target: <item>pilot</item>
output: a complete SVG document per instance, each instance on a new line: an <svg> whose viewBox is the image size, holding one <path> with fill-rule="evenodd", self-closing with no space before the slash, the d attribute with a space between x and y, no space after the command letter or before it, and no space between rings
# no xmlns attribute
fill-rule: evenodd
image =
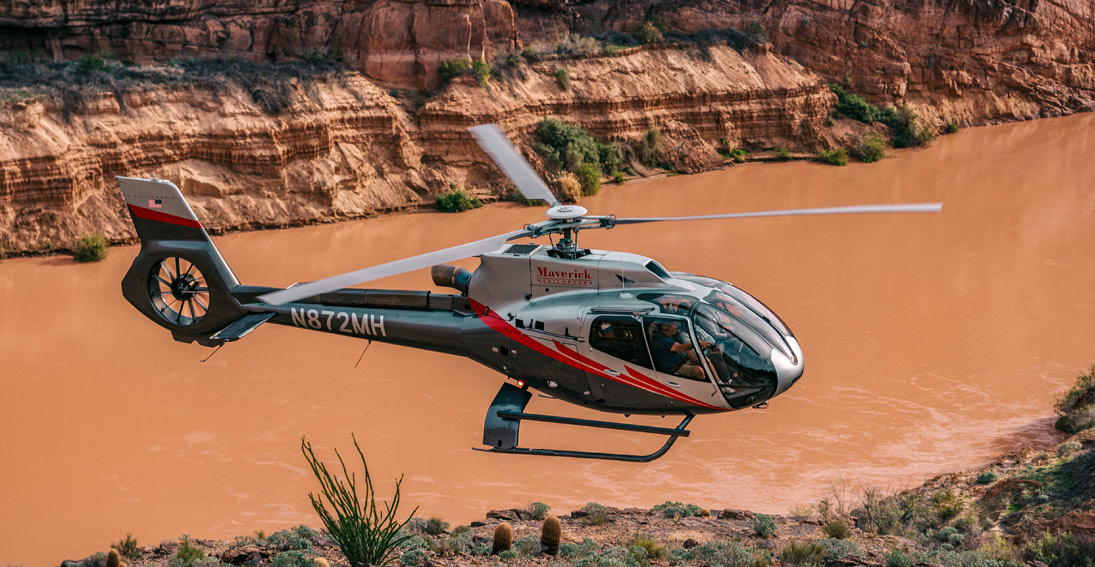
<svg viewBox="0 0 1095 567"><path fill-rule="evenodd" d="M689 341L682 342L677 340L678 325L676 321L668 321L664 323L655 323L655 331L652 338L654 363L659 372L663 372L705 381L706 377L697 357L694 344ZM701 348L708 348L715 343L701 341Z"/></svg>

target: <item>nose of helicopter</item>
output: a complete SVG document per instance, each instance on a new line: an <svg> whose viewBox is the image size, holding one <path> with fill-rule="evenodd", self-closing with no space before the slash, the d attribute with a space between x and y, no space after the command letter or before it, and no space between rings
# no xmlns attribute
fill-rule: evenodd
<svg viewBox="0 0 1095 567"><path fill-rule="evenodd" d="M777 350L773 351L772 363L775 367L777 376L777 387L775 395L781 394L787 390L799 380L804 372L804 360L802 350L796 339L792 336L784 336L785 340L792 352L793 356L793 360Z"/></svg>

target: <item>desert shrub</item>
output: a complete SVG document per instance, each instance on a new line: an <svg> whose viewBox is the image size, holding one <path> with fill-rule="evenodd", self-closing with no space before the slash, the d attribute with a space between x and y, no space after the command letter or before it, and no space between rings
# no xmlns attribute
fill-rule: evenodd
<svg viewBox="0 0 1095 567"><path fill-rule="evenodd" d="M835 148L837 149L825 150L820 151L817 155L817 159L821 162L829 165L840 166L848 165L848 156L846 150L843 148Z"/></svg>
<svg viewBox="0 0 1095 567"><path fill-rule="evenodd" d="M844 539L850 535L850 529L843 521L837 520L832 520L822 526L822 530L829 538Z"/></svg>
<svg viewBox="0 0 1095 567"><path fill-rule="evenodd" d="M643 24L639 29L638 33L641 43L645 45L660 44L664 43L664 37L660 29L651 21L647 20Z"/></svg>
<svg viewBox="0 0 1095 567"><path fill-rule="evenodd" d="M611 515L606 507L600 504L593 502L588 502L584 509L586 515L584 519L585 524L594 526L607 524L612 521Z"/></svg>
<svg viewBox="0 0 1095 567"><path fill-rule="evenodd" d="M613 176L613 181L617 184L621 184L625 183L626 179L622 172L616 172ZM2 250L0 250L0 260L2 260Z"/></svg>
<svg viewBox="0 0 1095 567"><path fill-rule="evenodd" d="M472 68L472 63L470 59L456 59L458 60L446 61L441 62L438 71L442 87L454 78L467 72Z"/></svg>
<svg viewBox="0 0 1095 567"><path fill-rule="evenodd" d="M861 138L856 148L856 157L862 161L868 163L872 163L880 160L884 158L887 145L885 141L879 137L871 134L867 134Z"/></svg>
<svg viewBox="0 0 1095 567"><path fill-rule="evenodd" d="M416 534L417 535L412 535L399 544L399 548L404 550L415 549L430 549L430 542L425 538Z"/></svg>
<svg viewBox="0 0 1095 567"><path fill-rule="evenodd" d="M472 63L472 71L476 78L477 84L481 87L486 87L491 74L491 68L490 64L482 60L477 60Z"/></svg>
<svg viewBox="0 0 1095 567"><path fill-rule="evenodd" d="M511 549L506 549L508 550L501 551L498 555L502 561L507 562L511 561L517 558L518 554L515 550Z"/></svg>
<svg viewBox="0 0 1095 567"><path fill-rule="evenodd" d="M415 566L415 567L425 565L429 563L428 553L422 549L410 549L402 554L399 559L399 564L406 567Z"/></svg>
<svg viewBox="0 0 1095 567"><path fill-rule="evenodd" d="M452 188L448 191L438 193L435 198L437 207L440 211L449 213L460 212L475 208L482 207L482 203L477 197L470 195L461 188Z"/></svg>
<svg viewBox="0 0 1095 567"><path fill-rule="evenodd" d="M449 527L449 523L437 517L434 517L429 519L426 523L424 531L429 535L436 536L445 532Z"/></svg>
<svg viewBox="0 0 1095 567"><path fill-rule="evenodd" d="M996 534L993 538L984 544L981 548L980 553L984 558L1004 564L1009 564L1014 562L1018 554L1016 548L999 534Z"/></svg>
<svg viewBox="0 0 1095 567"><path fill-rule="evenodd" d="M568 202L577 202L582 194L581 186L580 182L575 174L568 171L563 171L552 178L552 188L555 190L555 194L563 201Z"/></svg>
<svg viewBox="0 0 1095 567"><path fill-rule="evenodd" d="M770 557L766 552L743 546L740 542L725 540L716 540L706 542L691 549L673 549L671 563L693 561L699 564L705 564L709 567L762 567L770 564Z"/></svg>
<svg viewBox="0 0 1095 567"><path fill-rule="evenodd" d="M758 43L767 43L768 40L766 30L763 25L758 22L752 22L747 24L742 31L754 41Z"/></svg>
<svg viewBox="0 0 1095 567"><path fill-rule="evenodd" d="M188 567L203 559L205 555L201 549L191 544L190 538L188 534L183 534L180 539L180 543L175 555L170 562L171 567Z"/></svg>
<svg viewBox="0 0 1095 567"><path fill-rule="evenodd" d="M830 89L837 95L838 100L834 110L840 114L852 119L865 123L870 124L878 120L880 112L877 107L873 106L859 95L847 91L843 86L835 84L830 84Z"/></svg>
<svg viewBox="0 0 1095 567"><path fill-rule="evenodd" d="M74 257L76 261L84 263L89 262L95 262L103 260L108 255L108 245L104 236L100 234L84 234L78 240L75 247Z"/></svg>
<svg viewBox="0 0 1095 567"><path fill-rule="evenodd" d="M513 541L513 549L520 555L528 557L532 557L540 553L542 549L541 538L535 535L528 535Z"/></svg>
<svg viewBox="0 0 1095 567"><path fill-rule="evenodd" d="M118 551L121 556L131 559L135 559L140 557L140 550L137 544L137 540L133 538L131 534L127 533L124 539L116 543L111 543L111 548Z"/></svg>
<svg viewBox="0 0 1095 567"><path fill-rule="evenodd" d="M885 124L890 128L892 144L896 148L906 148L921 145L921 136L922 130L918 132L918 117L914 110L906 104L899 108L890 106L879 112L877 120Z"/></svg>
<svg viewBox="0 0 1095 567"><path fill-rule="evenodd" d="M781 550L780 555L781 565L796 565L819 566L824 563L826 554L826 549L822 544L814 542L792 542Z"/></svg>
<svg viewBox="0 0 1095 567"><path fill-rule="evenodd" d="M316 531L302 524L294 528L287 529L278 531L270 535L266 540L266 544L279 551L300 550L309 550L313 549L313 540L319 535Z"/></svg>
<svg viewBox="0 0 1095 567"><path fill-rule="evenodd" d="M620 170L621 158L621 147L615 143L602 144L595 139L582 127L546 117L536 129L536 142L533 147L545 160L552 169L565 169L578 175L582 187L588 191L599 190L599 179L602 172L611 175ZM593 184L590 170L583 174L580 170L585 163L596 167L597 183Z"/></svg>
<svg viewBox="0 0 1095 567"><path fill-rule="evenodd" d="M278 554L273 557L272 567L316 567L317 563L313 555L301 550L290 550Z"/></svg>
<svg viewBox="0 0 1095 567"><path fill-rule="evenodd" d="M736 148L731 150L728 156L731 159L736 163L743 163L747 160L749 156L749 152L740 148Z"/></svg>
<svg viewBox="0 0 1095 567"><path fill-rule="evenodd" d="M321 485L320 495L308 493L313 507L323 522L327 532L336 542L351 564L384 565L391 557L398 546L411 536L399 534L417 509L401 522L396 518L400 501L400 488L402 477L396 480L394 494L390 501L384 503L384 513L379 512L372 481L365 459L354 436L354 444L364 469L364 484L360 493L356 475L350 474L342 457L336 449L335 453L342 468L343 478L331 475L325 464L316 458L310 444L302 436L301 449L313 473Z"/></svg>
<svg viewBox="0 0 1095 567"><path fill-rule="evenodd" d="M568 543L560 543L559 553L565 558L571 561L579 560L597 551L598 547L595 541L590 538L584 538L580 544Z"/></svg>
<svg viewBox="0 0 1095 567"><path fill-rule="evenodd" d="M1095 404L1095 364L1092 364L1086 373L1080 374L1071 388L1057 400L1054 407L1056 411L1064 417L1079 413ZM1077 423L1068 423L1069 429L1060 428L1061 421L1059 419L1057 428L1073 434L1087 427L1077 428Z"/></svg>
<svg viewBox="0 0 1095 567"><path fill-rule="evenodd" d="M948 526L939 530L934 536L935 539L942 543L956 546L961 543L964 538L956 527Z"/></svg>
<svg viewBox="0 0 1095 567"><path fill-rule="evenodd" d="M952 121L947 123L944 129L944 133L950 135L948 134L953 134L959 131L960 127L957 122Z"/></svg>
<svg viewBox="0 0 1095 567"><path fill-rule="evenodd" d="M1082 449L1083 445L1080 441L1074 440L1070 440L1058 446L1057 452L1058 456L1065 457Z"/></svg>
<svg viewBox="0 0 1095 567"><path fill-rule="evenodd" d="M665 560L668 555L666 547L650 536L642 534L636 534L629 543L628 548L630 550L637 548L643 550L638 555L642 557L636 557L642 562ZM632 556L637 555L633 552Z"/></svg>
<svg viewBox="0 0 1095 567"><path fill-rule="evenodd" d="M825 562L834 562L849 556L861 557L863 553L855 542L849 540L830 538L819 542L825 549Z"/></svg>
<svg viewBox="0 0 1095 567"><path fill-rule="evenodd" d="M530 519L538 521L542 521L547 517L548 513L551 509L550 505L540 502L533 502L529 504L528 509Z"/></svg>
<svg viewBox="0 0 1095 567"><path fill-rule="evenodd" d="M601 187L601 173L595 164L586 162L578 166L576 174L579 180L582 194L588 196L598 194Z"/></svg>
<svg viewBox="0 0 1095 567"><path fill-rule="evenodd" d="M881 534L896 534L901 532L905 525L913 521L918 514L916 509L917 501L913 498L902 500L891 498L885 498L879 490L871 487L865 487L860 490L859 497L862 505L853 512L857 519L857 524L861 529Z"/></svg>
<svg viewBox="0 0 1095 567"><path fill-rule="evenodd" d="M932 494L932 500L934 505L934 509L939 518L945 521L951 518L958 516L962 511L964 506L960 497L949 486Z"/></svg>
<svg viewBox="0 0 1095 567"><path fill-rule="evenodd" d="M895 548L889 551L885 556L886 567L913 567L914 563L913 559L903 551Z"/></svg>
<svg viewBox="0 0 1095 567"><path fill-rule="evenodd" d="M776 531L776 526L773 518L765 514L757 514L752 521L752 528L754 532L758 537L769 538L775 535Z"/></svg>
<svg viewBox="0 0 1095 567"><path fill-rule="evenodd" d="M661 163L663 150L662 146L660 129L652 127L640 141L639 157L639 161L645 165L650 166L657 166Z"/></svg>
<svg viewBox="0 0 1095 567"><path fill-rule="evenodd" d="M980 484L990 484L996 481L998 477L994 471L982 471L978 476L976 481Z"/></svg>
<svg viewBox="0 0 1095 567"><path fill-rule="evenodd" d="M570 91L571 81L569 71L564 67L558 67L555 72L555 79L557 84L562 91Z"/></svg>
<svg viewBox="0 0 1095 567"><path fill-rule="evenodd" d="M693 504L684 504L677 502L666 501L665 503L657 505L652 508L652 512L661 514L668 518L675 519L683 517L700 516L707 516L711 513L700 506Z"/></svg>
<svg viewBox="0 0 1095 567"><path fill-rule="evenodd" d="M793 159L793 154L788 148L782 147L776 151L776 157L782 160L787 161Z"/></svg>

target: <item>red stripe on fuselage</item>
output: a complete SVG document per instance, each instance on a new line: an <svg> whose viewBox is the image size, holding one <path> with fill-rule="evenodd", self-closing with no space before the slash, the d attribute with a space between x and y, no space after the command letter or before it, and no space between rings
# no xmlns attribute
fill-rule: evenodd
<svg viewBox="0 0 1095 567"><path fill-rule="evenodd" d="M598 376L693 405L723 411L729 411L725 408L711 405L687 396L673 390L651 378L640 373L629 367L625 366L626 373L615 376L605 373L608 368L585 357L558 342L553 340L559 351L552 350L508 323L485 306L474 300L469 301L479 317L487 326L519 343L551 358L583 371L591 371Z"/></svg>
<svg viewBox="0 0 1095 567"><path fill-rule="evenodd" d="M128 204L129 208L135 216L148 220L162 222L195 228L202 229L202 225L197 220L189 219L168 214L163 212L137 206L132 204Z"/></svg>

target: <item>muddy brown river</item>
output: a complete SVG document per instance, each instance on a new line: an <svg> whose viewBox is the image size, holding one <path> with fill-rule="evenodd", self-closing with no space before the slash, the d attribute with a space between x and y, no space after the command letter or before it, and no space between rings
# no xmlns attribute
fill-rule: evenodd
<svg viewBox="0 0 1095 567"><path fill-rule="evenodd" d="M6 260L0 267L0 564L51 565L95 552L131 533L144 545L188 533L197 538L225 538L298 524L320 525L306 497L317 485L299 451L303 434L329 459L332 446L351 452L355 432L383 495L402 473L404 511L464 524L493 508L521 507L538 500L564 512L594 501L607 505L649 507L668 500L779 513L820 500L843 483L853 504L857 486L899 490L937 473L974 467L1020 445L1052 443L1052 402L1095 357L1095 114L960 131L922 150L902 151L879 163L832 167L809 163L756 165L606 188L581 204L595 214L654 216L881 203L944 201L942 214L777 218L632 226L582 233L582 246L635 252L656 258L668 267L729 280L763 300L785 320L803 344L807 368L803 380L765 409L696 418L689 437L657 462L640 464L477 453L486 409L503 377L465 359L374 343L355 369L365 341L269 325L202 362L212 349L175 342L121 299L119 282L138 248L114 248L106 262L79 266L66 257ZM541 219L541 209L502 204L456 215L411 214L333 225L229 235L214 240L243 283L285 285L502 233ZM557 426L528 423L521 444L635 452L654 450L659 440L613 433L575 433ZM433 290L424 270L380 281L374 287ZM595 418L608 416L536 397L528 410ZM669 425L656 417L637 421Z"/></svg>

